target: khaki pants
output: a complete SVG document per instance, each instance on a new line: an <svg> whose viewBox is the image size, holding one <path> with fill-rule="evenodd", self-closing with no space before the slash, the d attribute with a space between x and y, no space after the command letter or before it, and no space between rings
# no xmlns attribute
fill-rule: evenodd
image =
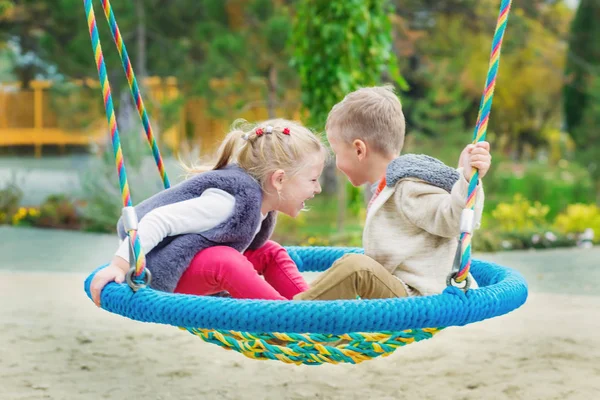
<svg viewBox="0 0 600 400"><path fill-rule="evenodd" d="M310 289L294 296L294 300L334 300L363 298L364 299L375 299L401 297L408 297L405 287L401 281L395 277L381 265L371 258L361 254L346 254L335 262L330 268L310 284Z"/></svg>

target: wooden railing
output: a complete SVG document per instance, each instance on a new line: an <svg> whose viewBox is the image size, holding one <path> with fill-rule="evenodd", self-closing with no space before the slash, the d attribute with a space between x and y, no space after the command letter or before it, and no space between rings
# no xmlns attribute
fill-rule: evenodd
<svg viewBox="0 0 600 400"><path fill-rule="evenodd" d="M0 147L33 146L36 157L41 157L43 146L52 145L64 149L67 145L86 146L94 144L104 146L109 144L109 137L97 81L76 81L72 82L82 90L73 90L69 96L53 94L53 84L49 81L32 81L29 89L22 89L16 84L0 84ZM266 119L268 114L263 102L257 101L240 111L232 111L231 115L223 118L215 118L206 113L206 101L200 98L188 99L168 127L163 121L159 105L178 98L179 90L175 79L150 77L143 81L145 103L152 118L160 145L168 147L172 152L177 153L184 142L188 143L191 137L192 144L199 145L204 154L212 152L227 132L229 124L236 118L243 118L253 121ZM284 107L277 110L278 116L299 118L297 103L294 107Z"/></svg>

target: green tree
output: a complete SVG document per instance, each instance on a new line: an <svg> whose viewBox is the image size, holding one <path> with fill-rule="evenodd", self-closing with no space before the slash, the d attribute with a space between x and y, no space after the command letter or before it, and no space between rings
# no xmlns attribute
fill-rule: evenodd
<svg viewBox="0 0 600 400"><path fill-rule="evenodd" d="M205 17L196 23L192 36L194 40L186 56L189 61L186 68L182 73L185 82L196 82L189 86L194 94L201 94L208 99L213 113L217 115L266 103L269 115L274 116L283 99L284 89L295 85L296 76L288 65L290 56L287 44L291 31L291 20L289 8L279 0L236 0L225 2L218 0L204 0L202 11Z"/></svg>
<svg viewBox="0 0 600 400"><path fill-rule="evenodd" d="M600 205L600 107L600 77L595 77L592 81L587 93L587 106L582 114L580 122L572 134L577 147L576 155L577 161L587 167L596 185L597 201Z"/></svg>
<svg viewBox="0 0 600 400"><path fill-rule="evenodd" d="M7 17L9 12L13 9L14 5L13 1L11 0L0 0L0 19L8 18Z"/></svg>
<svg viewBox="0 0 600 400"><path fill-rule="evenodd" d="M392 46L392 28L390 19L391 7L387 0L321 0L317 1L303 0L298 3L292 40L294 51L293 65L297 68L301 80L302 100L304 107L309 111L311 124L315 127L322 128L328 113L334 104L341 100L346 94L360 87L380 84L385 74L404 89L405 83L398 71L396 58Z"/></svg>
<svg viewBox="0 0 600 400"><path fill-rule="evenodd" d="M410 127L411 143L421 149L427 148L427 154L439 158L448 163L455 164L460 151L470 140L470 132L471 127L466 125L465 116L468 110L472 105L471 99L467 96L456 75L449 71L448 62L441 61L435 65L435 70L422 71L422 84L420 88L422 95L416 98L405 98L404 107Z"/></svg>
<svg viewBox="0 0 600 400"><path fill-rule="evenodd" d="M39 37L44 31L48 22L48 18L45 14L46 8L46 4L30 0L23 0L19 1L2 1L0 4L0 41L6 41L10 40L17 45L20 57L16 57L15 62L13 65L14 72L24 87L28 87L30 83L35 77L40 68L40 62L38 54L39 50Z"/></svg>
<svg viewBox="0 0 600 400"><path fill-rule="evenodd" d="M529 149L539 149L547 146L548 133L561 127L561 106L565 50L564 46L567 36L567 29L572 13L562 2L547 3L535 0L536 6L515 1L510 17L509 26L504 39L499 75L494 98L494 105L488 131L488 140L492 141L495 150L520 161L530 155ZM437 96L429 90L439 91L439 84L430 81L445 75L450 90L455 85L461 89L452 89L456 94L457 108L464 108L463 118L469 131L473 129L476 119L489 62L491 42L498 12L498 1L482 0L469 12L462 15L450 12L431 13L431 24L422 26L419 34L402 30L404 36L415 38L412 48L411 63L403 69L411 87L405 100L408 127L420 127L423 119L413 107ZM458 140L447 143L434 143L425 148L451 145ZM471 138L470 134L465 134L463 144ZM443 107L435 110L438 114L444 112ZM447 150L458 150L453 147Z"/></svg>
<svg viewBox="0 0 600 400"><path fill-rule="evenodd" d="M324 126L328 111L348 93L360 87L378 85L385 76L406 89L406 85L398 70L396 58L393 49L391 17L392 8L387 0L303 0L298 3L293 34L291 43L294 48L293 64L299 73L301 85L303 106L309 113L309 123L315 128L320 129ZM339 232L343 230L347 205L346 184L336 184L334 167L330 165L326 170L324 188L329 194L337 185L338 197L338 205L337 228Z"/></svg>
<svg viewBox="0 0 600 400"><path fill-rule="evenodd" d="M581 0L578 10L572 23L569 44L568 62L566 67L567 83L564 90L564 101L566 122L569 130L573 135L585 133L585 129L579 129L591 95L586 91L591 85L592 80L600 73L600 26L598 22L600 18L600 3L595 0ZM583 140L575 138L576 143Z"/></svg>

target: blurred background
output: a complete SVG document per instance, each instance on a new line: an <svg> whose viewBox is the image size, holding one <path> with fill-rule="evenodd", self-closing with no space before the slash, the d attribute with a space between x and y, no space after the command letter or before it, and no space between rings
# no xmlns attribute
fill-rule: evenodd
<svg viewBox="0 0 600 400"><path fill-rule="evenodd" d="M234 119L260 120L274 116L297 119L321 133L328 110L348 92L362 86L389 83L395 84L407 118L406 152L427 153L455 166L461 149L470 142L487 70L491 43L498 12L498 2L489 0L331 1L236 0L170 1L136 0L111 4L136 73L155 133L173 181L181 179L179 164L210 158ZM495 156L492 171L485 179L486 201L484 227L475 236L475 248L482 251L586 245L600 240L600 168L600 29L594 23L600 14L598 1L514 0L504 44L488 135ZM1 1L0 9L0 224L112 233L121 206L106 120L84 10L80 1ZM368 189L351 187L329 167L324 177L324 194L310 204L312 210L296 220L281 218L276 238L290 244L359 245ZM97 18L135 203L161 187L110 31L98 3Z"/></svg>
<svg viewBox="0 0 600 400"><path fill-rule="evenodd" d="M487 138L492 144L493 166L484 183L486 198L483 225L473 238L475 257L515 268L525 276L531 290L526 305L508 315L464 327L446 329L433 340L413 345L390 357L363 364L309 368L249 360L236 353L222 351L172 327L140 323L97 309L82 290L85 276L111 258L118 244L114 226L122 207L112 147L82 0L0 0L0 344L0 399L300 399L561 399L599 399L600 321L597 317L600 303L600 167L600 0L515 0L509 17ZM330 108L355 88L388 83L394 85L403 105L408 127L404 153L426 153L456 167L461 150L471 141L485 82L500 0L113 0L112 8L128 51L172 183L183 179L181 164L210 160L235 118L257 121L274 116L297 119L321 134ZM309 202L310 210L294 220L281 215L274 238L283 244L360 246L369 188L353 188L329 164L323 176L324 193ZM138 202L163 188L99 0L93 1L113 96L133 201Z"/></svg>

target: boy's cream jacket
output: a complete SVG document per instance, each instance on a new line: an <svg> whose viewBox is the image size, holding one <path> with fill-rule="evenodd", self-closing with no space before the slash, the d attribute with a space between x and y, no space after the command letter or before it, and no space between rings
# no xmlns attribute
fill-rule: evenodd
<svg viewBox="0 0 600 400"><path fill-rule="evenodd" d="M463 175L462 168L458 168L460 176L449 192L423 180L411 177L402 178L392 186L386 186L373 202L368 210L363 235L363 244L366 254L381 264L406 285L410 295L427 295L440 293L445 289L447 276L451 270L457 247L460 230L460 220L462 211L465 207L468 187L468 183ZM481 182L478 184L475 212L475 228L479 227L483 208L484 196ZM477 286L473 279L472 288Z"/></svg>

